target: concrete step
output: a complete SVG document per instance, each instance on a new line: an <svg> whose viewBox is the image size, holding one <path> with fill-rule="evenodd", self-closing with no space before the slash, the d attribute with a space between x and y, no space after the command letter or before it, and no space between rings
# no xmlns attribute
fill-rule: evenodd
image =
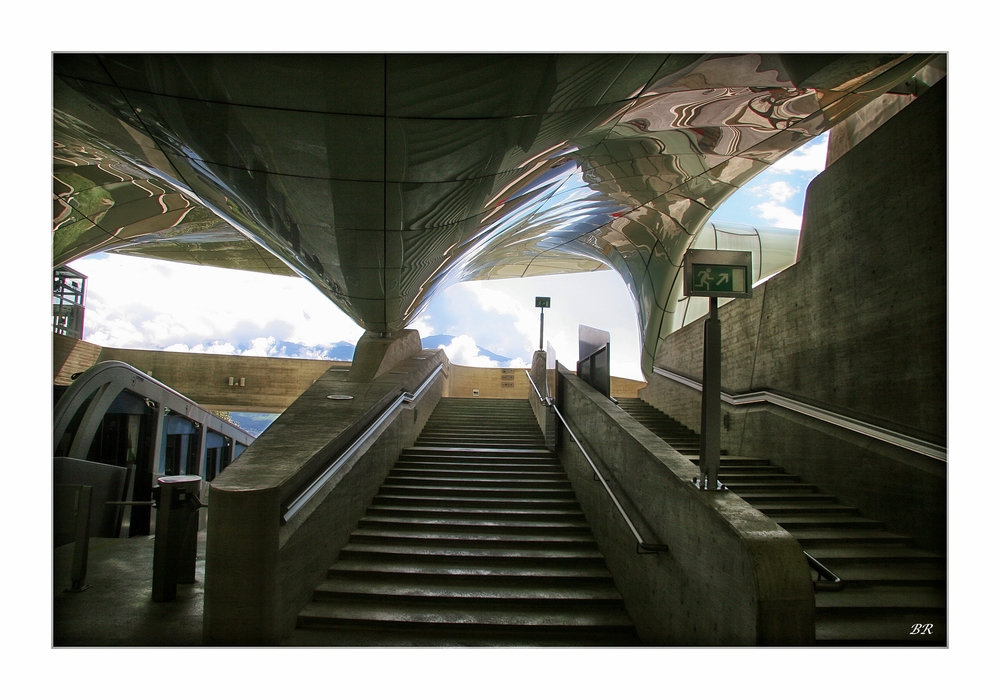
<svg viewBox="0 0 1000 700"><path fill-rule="evenodd" d="M341 558L366 558L395 556L400 557L440 557L453 559L464 558L480 560L491 559L536 559L540 558L563 559L603 560L594 542L564 542L520 540L516 541L496 541L440 538L423 540L385 539L358 537L352 534L351 539L341 550Z"/></svg>
<svg viewBox="0 0 1000 700"><path fill-rule="evenodd" d="M417 440L412 449L436 449L452 451L465 450L472 452L490 451L503 453L509 451L514 454L526 451L541 453L545 452L543 439L531 442L517 440L487 439L478 440L470 438L466 440L449 439L445 440Z"/></svg>
<svg viewBox="0 0 1000 700"><path fill-rule="evenodd" d="M801 484L800 477L784 473L753 471L755 472L734 472L728 469L724 474L720 468L719 478L725 482L731 488L735 488L745 484Z"/></svg>
<svg viewBox="0 0 1000 700"><path fill-rule="evenodd" d="M431 543L435 546L472 546L488 548L515 547L527 549L553 547L573 547L588 548L596 544L591 532L557 532L536 528L513 528L501 525L451 529L438 527L411 527L406 523L382 524L367 523L356 530L350 537L350 542L360 544L385 545Z"/></svg>
<svg viewBox="0 0 1000 700"><path fill-rule="evenodd" d="M544 470L527 468L519 470L499 470L486 468L463 468L460 464L441 468L436 465L426 465L419 467L408 465L394 467L389 473L388 477L440 478L477 479L481 478L501 480L506 479L546 481L561 478L565 479L565 473L554 469Z"/></svg>
<svg viewBox="0 0 1000 700"><path fill-rule="evenodd" d="M835 515L859 516L860 512L857 508L837 503L802 503L788 502L790 503L762 504L755 507L763 513L774 519L786 516L803 516L812 515L833 517Z"/></svg>
<svg viewBox="0 0 1000 700"><path fill-rule="evenodd" d="M531 462L512 460L505 461L497 460L491 462L479 459L440 461L436 461L429 459L410 459L401 457L392 469L433 469L439 471L455 471L460 472L465 470L499 472L529 472L537 474L566 474L559 462Z"/></svg>
<svg viewBox="0 0 1000 700"><path fill-rule="evenodd" d="M338 635L346 631L356 639L365 639L375 635L379 640L399 634L411 640L425 640L428 645L483 645L550 646L562 644L577 646L625 646L639 644L630 620L624 611L598 610L577 610L544 612L531 609L517 609L512 602L502 610L496 610L496 601L491 600L476 604L467 600L459 607L450 608L441 604L387 603L380 604L339 602L335 603L311 602L299 616L300 630L328 631Z"/></svg>
<svg viewBox="0 0 1000 700"><path fill-rule="evenodd" d="M755 465L747 466L743 466L731 464L720 465L719 472L719 477L733 475L737 476L744 475L783 475L787 474L783 468L776 466Z"/></svg>
<svg viewBox="0 0 1000 700"><path fill-rule="evenodd" d="M738 481L734 483L724 482L731 490L738 495L743 495L743 493L751 494L759 492L779 492L792 494L803 493L813 493L818 492L818 488L812 484L797 482L788 482L776 483L772 481Z"/></svg>
<svg viewBox="0 0 1000 700"><path fill-rule="evenodd" d="M577 503L564 503L560 507L546 508L523 508L505 505L496 505L477 507L466 507L450 505L419 506L409 505L388 505L374 504L368 508L367 516L374 518L397 518L420 519L430 522L457 522L462 521L490 523L494 522L531 523L564 523L585 521L582 511Z"/></svg>
<svg viewBox="0 0 1000 700"><path fill-rule="evenodd" d="M531 557L509 558L496 557L412 556L377 557L373 556L351 555L339 559L329 570L329 576L345 575L349 572L364 572L370 575L403 574L462 576L492 576L542 578L561 577L590 578L612 578L602 558L561 558Z"/></svg>
<svg viewBox="0 0 1000 700"><path fill-rule="evenodd" d="M720 460L720 468L728 466L770 466L770 461L767 459L729 455L721 455ZM696 454L691 460L695 464L699 464L699 459Z"/></svg>
<svg viewBox="0 0 1000 700"><path fill-rule="evenodd" d="M378 493L373 500L373 504L388 506L452 507L467 509L477 509L496 508L525 510L560 510L576 504L575 498L531 497L482 497L467 496L463 498L454 495L446 496L386 494Z"/></svg>
<svg viewBox="0 0 1000 700"><path fill-rule="evenodd" d="M817 612L822 611L825 617L839 614L865 612L903 611L917 614L929 614L944 615L947 595L943 587L921 585L899 586L886 585L849 588L836 592L816 592Z"/></svg>
<svg viewBox="0 0 1000 700"><path fill-rule="evenodd" d="M465 487L488 486L505 486L515 488L538 488L569 487L568 478L522 478L518 476L476 476L472 477L452 476L430 476L396 475L391 472L384 483L388 486L461 486Z"/></svg>
<svg viewBox="0 0 1000 700"><path fill-rule="evenodd" d="M899 545L869 545L853 544L847 545L824 544L809 546L807 551L814 557L843 578L843 564L879 564L895 562L902 563L939 563L942 559L939 555L909 546Z"/></svg>
<svg viewBox="0 0 1000 700"><path fill-rule="evenodd" d="M736 493L744 500L757 508L757 504L776 504L797 503L801 504L812 503L836 503L837 499L833 495L822 493L796 492L768 490L742 493Z"/></svg>
<svg viewBox="0 0 1000 700"><path fill-rule="evenodd" d="M812 552L813 548L819 546L862 543L866 544L913 545L912 538L884 529L838 528L826 528L822 529L795 529L789 530L802 547Z"/></svg>
<svg viewBox="0 0 1000 700"><path fill-rule="evenodd" d="M433 625L462 625L482 628L516 626L571 628L578 629L592 627L617 627L625 629L632 627L631 621L622 609L609 609L605 606L595 609L593 605L581 606L564 603L560 606L550 600L546 609L542 610L520 599L512 599L502 602L498 599L482 600L461 598L457 600L425 598L420 600L399 601L385 600L373 605L358 601L312 601L299 615L299 625L306 627L317 627L333 622L379 622Z"/></svg>
<svg viewBox="0 0 1000 700"><path fill-rule="evenodd" d="M465 499L482 496L492 498L500 497L519 498L530 498L541 497L553 499L562 499L575 500L575 494L569 486L561 487L542 485L533 487L529 486L507 487L500 485L491 486L487 485L465 486L430 486L385 484L380 491L380 495L391 496L395 495L421 497L435 496L460 498Z"/></svg>
<svg viewBox="0 0 1000 700"><path fill-rule="evenodd" d="M301 613L290 643L334 645L599 645L638 644L638 639L562 466L545 445L527 400L516 401L517 411L493 411L498 402L442 399L413 447L405 449L311 601Z"/></svg>
<svg viewBox="0 0 1000 700"><path fill-rule="evenodd" d="M490 533L516 534L535 537L578 534L584 534L592 540L591 532L585 520L539 521L524 520L511 522L499 520L491 522L483 519L482 514L477 518L468 518L461 520L447 520L436 518L390 517L368 514L359 523L356 533L379 532L404 527L409 531L416 531L430 533Z"/></svg>
<svg viewBox="0 0 1000 700"><path fill-rule="evenodd" d="M537 601L544 604L548 601L621 601L621 596L610 579L565 577L542 578L490 576L433 576L386 574L375 576L360 572L350 576L339 575L325 581L316 588L316 599L332 599L350 596L356 599L378 596L391 596L397 599L420 597L432 597L452 600L469 598Z"/></svg>
<svg viewBox="0 0 1000 700"><path fill-rule="evenodd" d="M839 616L835 619L825 619L818 611L816 629L816 645L821 646L947 646L947 632L946 615L903 612L879 613L864 611L849 615ZM931 635L916 633L915 625L921 625L920 631L925 630L929 623Z"/></svg>
<svg viewBox="0 0 1000 700"><path fill-rule="evenodd" d="M946 570L942 562L920 562L914 563L903 561L865 561L861 562L828 560L824 561L845 583L847 588L886 585L900 586L907 585L933 585L943 587L946 575Z"/></svg>
<svg viewBox="0 0 1000 700"><path fill-rule="evenodd" d="M795 534L801 529L824 528L841 528L880 529L885 527L882 522L861 516L836 512L834 513L800 514L788 515L779 514L770 516L773 520L787 530Z"/></svg>

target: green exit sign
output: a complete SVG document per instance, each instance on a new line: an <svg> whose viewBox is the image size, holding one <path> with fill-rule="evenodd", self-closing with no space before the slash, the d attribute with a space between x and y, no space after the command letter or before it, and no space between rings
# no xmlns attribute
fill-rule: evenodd
<svg viewBox="0 0 1000 700"><path fill-rule="evenodd" d="M693 284L693 290L707 292L746 292L746 277L747 269L744 267L696 264L692 266Z"/></svg>
<svg viewBox="0 0 1000 700"><path fill-rule="evenodd" d="M752 296L752 259L750 251L689 250L685 256L684 267L685 292L687 296L719 297L728 298L744 298Z"/></svg>
<svg viewBox="0 0 1000 700"><path fill-rule="evenodd" d="M550 297L535 297L535 308L550 308Z"/></svg>

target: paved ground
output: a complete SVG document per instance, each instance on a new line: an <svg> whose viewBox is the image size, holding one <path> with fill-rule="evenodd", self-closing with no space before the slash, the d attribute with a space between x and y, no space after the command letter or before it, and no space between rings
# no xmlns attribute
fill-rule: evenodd
<svg viewBox="0 0 1000 700"><path fill-rule="evenodd" d="M86 582L91 587L80 593L68 593L73 544L54 549L53 612L53 647L78 646L91 647L124 646L140 647L163 646L185 647L201 645L205 548L205 531L200 532L195 584L178 584L177 600L155 604L151 597L153 537L140 537L129 539L91 538Z"/></svg>

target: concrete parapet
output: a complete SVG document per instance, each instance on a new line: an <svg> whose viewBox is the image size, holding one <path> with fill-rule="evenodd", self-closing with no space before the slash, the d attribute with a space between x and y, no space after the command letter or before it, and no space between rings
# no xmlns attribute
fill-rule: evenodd
<svg viewBox="0 0 1000 700"><path fill-rule="evenodd" d="M440 374L419 400L396 410L396 415L365 442L358 454L345 464L298 514L282 526L283 508L372 423L402 392L414 392L438 365L448 365L443 351L418 350L416 357L404 358L391 369L366 382L353 381L348 372L327 371L292 404L250 448L212 482L206 565L204 639L208 645L274 644L293 630L297 615L337 556L403 448L412 444L443 392L447 377ZM350 400L331 400L332 395L352 396Z"/></svg>
<svg viewBox="0 0 1000 700"><path fill-rule="evenodd" d="M638 554L635 539L574 442L564 436L558 452L641 639L649 645L806 645L814 643L815 603L810 570L800 546L791 535L732 493L699 491L693 483L699 468L570 372L560 369L560 393L563 413L644 537L671 547L667 553Z"/></svg>

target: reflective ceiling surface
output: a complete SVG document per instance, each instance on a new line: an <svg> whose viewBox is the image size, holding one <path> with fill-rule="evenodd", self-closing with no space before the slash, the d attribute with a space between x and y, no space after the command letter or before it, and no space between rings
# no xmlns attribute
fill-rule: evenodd
<svg viewBox="0 0 1000 700"><path fill-rule="evenodd" d="M680 326L681 258L712 213L732 192L772 163L909 77L929 61L931 55L889 54L586 55L480 54L84 55L58 54L54 57L53 263L57 266L94 252L111 251L208 265L304 276L367 330L395 332L416 318L434 293L455 282L607 269L618 270L634 298L642 332L642 370L649 375L658 340Z"/></svg>

